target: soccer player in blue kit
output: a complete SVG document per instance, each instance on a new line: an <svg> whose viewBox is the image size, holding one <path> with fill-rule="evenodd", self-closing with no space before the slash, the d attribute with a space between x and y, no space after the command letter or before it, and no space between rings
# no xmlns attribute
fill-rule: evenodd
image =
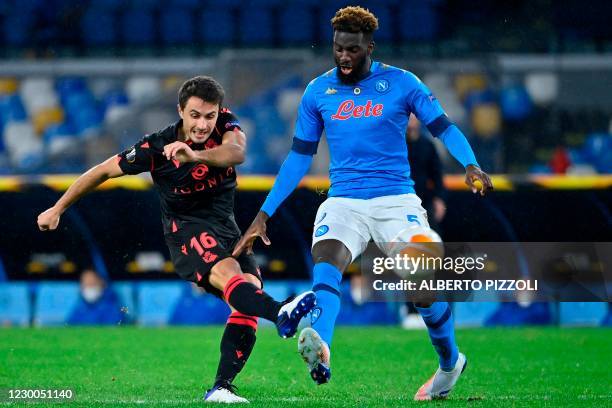
<svg viewBox="0 0 612 408"><path fill-rule="evenodd" d="M329 143L331 186L326 200L318 209L313 231L312 254L314 262L313 289L316 293L318 305L311 314L311 327L302 330L298 343L298 350L308 365L312 378L320 385L331 379L330 356L333 330L340 306L340 286L343 270L364 251L370 239L379 244L392 242L400 233L429 230L425 211L414 191L407 155L405 132L409 116L413 112L435 137L440 138L453 156L466 168L466 183L473 191L483 194L493 187L489 176L480 169L471 147L462 133L447 117L440 104L424 84L412 73L370 59L374 48L373 33L378 27L377 17L362 7L346 7L337 11L331 22L334 30L333 45L336 67L311 81L304 93L299 108L293 145L261 210L234 250L234 256L245 250L250 253L254 242L259 236L267 246L266 222L308 171L324 129ZM415 400L446 398L468 363L456 345L451 310L447 302L416 304L427 326L431 341L439 357L439 369L416 393Z"/></svg>

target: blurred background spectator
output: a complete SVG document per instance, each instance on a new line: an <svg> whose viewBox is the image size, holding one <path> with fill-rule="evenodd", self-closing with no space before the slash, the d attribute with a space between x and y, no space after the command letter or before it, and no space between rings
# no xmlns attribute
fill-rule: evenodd
<svg viewBox="0 0 612 408"><path fill-rule="evenodd" d="M80 280L80 295L78 300L66 322L72 325L114 325L121 324L123 320L125 310L123 310L116 293L112 288L108 287L105 281L97 272L92 269L86 269L81 273Z"/></svg>

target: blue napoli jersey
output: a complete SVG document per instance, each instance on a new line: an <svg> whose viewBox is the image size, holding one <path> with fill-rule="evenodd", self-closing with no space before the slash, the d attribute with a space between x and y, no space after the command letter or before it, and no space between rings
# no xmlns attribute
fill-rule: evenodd
<svg viewBox="0 0 612 408"><path fill-rule="evenodd" d="M426 86L412 72L373 61L369 75L354 85L343 84L337 77L335 68L316 78L307 86L298 111L295 136L299 143L318 144L324 129L328 141L330 156L330 175L331 185L329 196L365 199L388 195L414 193L407 156L405 133L410 113L414 113L423 124L428 125L444 114L442 107Z"/></svg>

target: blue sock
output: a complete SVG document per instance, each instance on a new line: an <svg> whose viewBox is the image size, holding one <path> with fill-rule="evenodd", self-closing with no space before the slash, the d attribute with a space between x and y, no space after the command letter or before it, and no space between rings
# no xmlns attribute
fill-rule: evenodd
<svg viewBox="0 0 612 408"><path fill-rule="evenodd" d="M340 284L342 277L342 273L334 266L328 263L318 263L314 266L313 273L313 290L317 296L317 306L313 310L311 316L311 325L313 329L317 331L324 341L331 347L334 326L340 309Z"/></svg>
<svg viewBox="0 0 612 408"><path fill-rule="evenodd" d="M431 341L439 356L439 363L442 370L449 371L453 369L458 358L458 349L455 341L453 321L450 305L446 302L434 302L430 307L426 308L416 307L427 326Z"/></svg>

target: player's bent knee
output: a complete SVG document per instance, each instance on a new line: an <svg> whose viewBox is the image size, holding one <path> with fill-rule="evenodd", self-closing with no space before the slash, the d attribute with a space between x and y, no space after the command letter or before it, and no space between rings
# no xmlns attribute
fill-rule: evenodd
<svg viewBox="0 0 612 408"><path fill-rule="evenodd" d="M229 257L222 260L215 264L211 270L209 281L212 286L222 291L229 280L235 276L242 274L239 263L233 258Z"/></svg>
<svg viewBox="0 0 612 408"><path fill-rule="evenodd" d="M341 241L329 239L331 240L318 241L314 246L312 250L312 257L315 264L323 262L328 263L336 267L338 270L343 271L347 268L353 258L350 251Z"/></svg>
<svg viewBox="0 0 612 408"><path fill-rule="evenodd" d="M255 276L249 273L243 273L243 276L245 279L246 280L254 285L260 289L262 288L262 282Z"/></svg>

